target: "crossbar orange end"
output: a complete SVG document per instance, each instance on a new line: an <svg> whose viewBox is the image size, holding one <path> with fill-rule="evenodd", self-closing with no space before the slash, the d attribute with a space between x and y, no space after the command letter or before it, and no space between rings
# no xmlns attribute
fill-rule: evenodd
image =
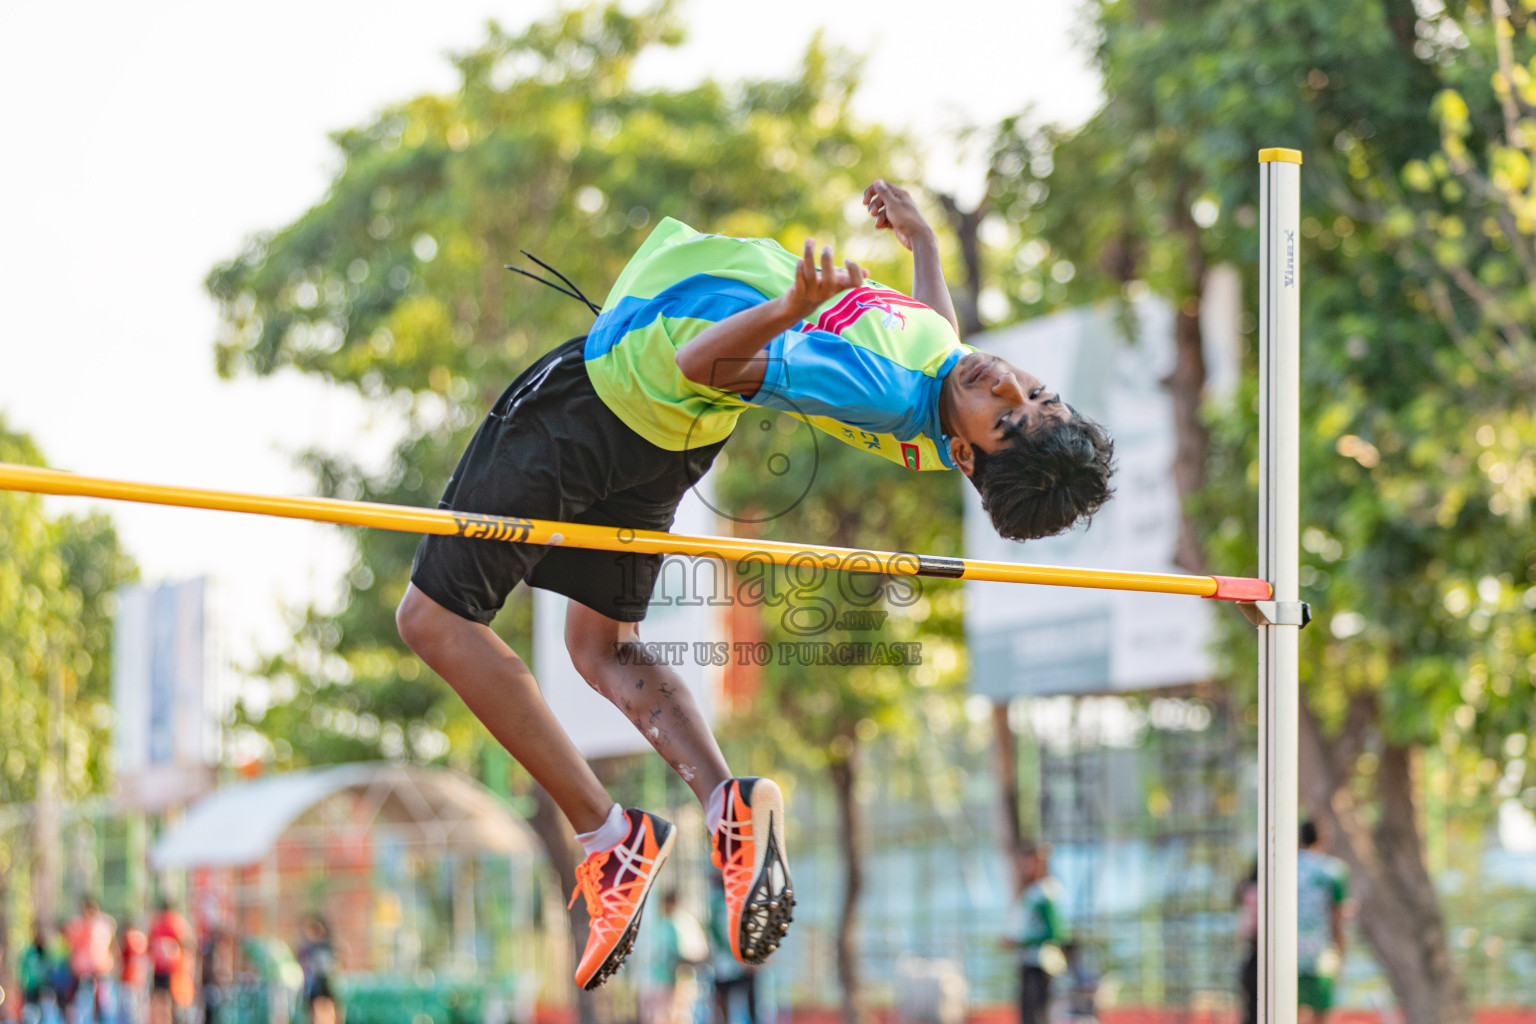
<svg viewBox="0 0 1536 1024"><path fill-rule="evenodd" d="M1214 593L1206 595L1206 599L1241 601L1267 601L1273 597L1273 587L1268 581L1256 578L1232 577L1216 575L1212 577L1216 582L1217 588Z"/></svg>

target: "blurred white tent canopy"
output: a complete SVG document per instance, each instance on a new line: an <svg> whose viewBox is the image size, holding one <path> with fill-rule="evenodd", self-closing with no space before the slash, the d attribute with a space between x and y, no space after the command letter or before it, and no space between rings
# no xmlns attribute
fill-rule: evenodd
<svg viewBox="0 0 1536 1024"><path fill-rule="evenodd" d="M540 848L532 832L493 794L466 776L445 770L376 763L362 763L311 769L221 787L190 806L188 812L155 846L150 857L155 868L236 867L260 863L288 829L337 827L321 806L340 793L352 796L343 818L352 828L386 828L397 836L445 850L533 854Z"/></svg>

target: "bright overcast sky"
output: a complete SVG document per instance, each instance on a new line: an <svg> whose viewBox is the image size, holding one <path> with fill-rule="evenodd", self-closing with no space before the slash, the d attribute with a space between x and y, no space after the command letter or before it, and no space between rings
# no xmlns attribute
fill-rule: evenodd
<svg viewBox="0 0 1536 1024"><path fill-rule="evenodd" d="M549 2L285 0L243 5L185 1L130 4L86 0L70 4L0 3L0 94L7 97L5 157L0 162L0 310L0 412L9 428L31 434L52 466L90 475L280 494L307 493L309 480L292 466L291 453L309 446L373 454L388 446L391 424L372 423L352 396L294 378L222 382L213 371L216 313L201 284L212 265L235 254L248 234L286 224L323 195L336 164L326 133L361 122L393 100L454 87L455 75L443 54L472 48L489 18L515 29L555 7ZM690 44L643 63L638 74L650 85L791 74L814 29L824 26L830 41L868 54L860 112L890 124L915 126L938 155L945 125L991 122L1032 102L1041 118L1075 124L1095 109L1098 86L1075 39L1074 5L1055 0L952 0L938 5L888 1L874 6L782 0L752 14L748 35L738 3L692 0L681 7L690 25ZM284 639L280 608L331 600L348 553L334 528L251 516L103 502L149 581L211 575L226 656L243 661ZM976 182L950 160L934 157L931 179L965 194ZM85 510L83 499L52 499L54 512Z"/></svg>

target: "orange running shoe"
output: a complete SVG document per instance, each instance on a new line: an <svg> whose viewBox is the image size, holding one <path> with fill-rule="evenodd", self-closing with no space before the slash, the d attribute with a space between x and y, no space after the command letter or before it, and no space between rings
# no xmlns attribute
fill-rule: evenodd
<svg viewBox="0 0 1536 1024"><path fill-rule="evenodd" d="M595 990L617 972L632 948L644 904L659 869L670 854L675 837L673 825L661 818L635 808L624 811L630 826L625 839L613 849L589 855L575 869L577 885L568 907L574 907L577 896L585 896L590 925L588 940L575 973L575 982L585 990Z"/></svg>
<svg viewBox="0 0 1536 1024"><path fill-rule="evenodd" d="M727 914L727 928L734 956L744 964L760 964L775 951L788 929L794 904L793 889L784 850L783 797L777 785L767 778L734 778L727 781L722 819L714 835L712 862L723 872Z"/></svg>

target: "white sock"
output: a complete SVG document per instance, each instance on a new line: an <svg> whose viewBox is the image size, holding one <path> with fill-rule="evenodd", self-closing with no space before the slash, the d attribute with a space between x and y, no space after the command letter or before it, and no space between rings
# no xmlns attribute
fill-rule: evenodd
<svg viewBox="0 0 1536 1024"><path fill-rule="evenodd" d="M587 855L608 851L620 844L627 836L629 824L623 809L618 803L614 803L610 809L604 824L591 832L575 834L575 839L581 844Z"/></svg>
<svg viewBox="0 0 1536 1024"><path fill-rule="evenodd" d="M731 780L727 780L716 786L711 793L706 806L706 815L705 820L706 830L711 836L717 830L723 818L725 794L726 788Z"/></svg>

